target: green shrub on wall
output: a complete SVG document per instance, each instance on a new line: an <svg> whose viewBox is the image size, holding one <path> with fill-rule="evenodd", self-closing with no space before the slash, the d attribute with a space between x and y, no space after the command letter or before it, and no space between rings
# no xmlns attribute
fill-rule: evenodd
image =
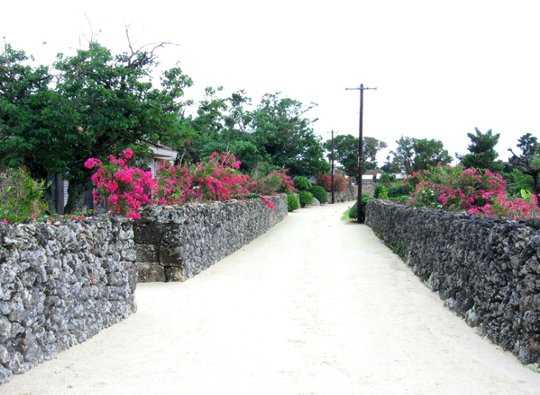
<svg viewBox="0 0 540 395"><path fill-rule="evenodd" d="M313 195L308 191L300 191L299 193L300 203L301 207L305 207L313 203Z"/></svg>
<svg viewBox="0 0 540 395"><path fill-rule="evenodd" d="M313 185L309 191L321 204L327 202L328 198L327 192L326 192L325 188L319 185Z"/></svg>
<svg viewBox="0 0 540 395"><path fill-rule="evenodd" d="M287 196L288 212L291 212L299 208L300 207L300 203L297 195L295 194L288 194Z"/></svg>
<svg viewBox="0 0 540 395"><path fill-rule="evenodd" d="M33 179L21 169L9 169L4 172L0 173L0 221L5 222L20 222L43 215L47 207L46 203L43 200L43 193L45 186L44 182L37 182Z"/></svg>
<svg viewBox="0 0 540 395"><path fill-rule="evenodd" d="M299 176L297 176L293 178L295 188L300 191L309 191L312 185L310 181L305 177Z"/></svg>

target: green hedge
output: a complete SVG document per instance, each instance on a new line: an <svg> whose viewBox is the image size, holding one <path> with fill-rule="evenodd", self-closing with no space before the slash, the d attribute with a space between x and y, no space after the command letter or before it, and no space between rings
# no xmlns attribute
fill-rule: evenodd
<svg viewBox="0 0 540 395"><path fill-rule="evenodd" d="M326 191L325 188L319 185L313 185L309 191L321 204L326 203L328 200L328 196Z"/></svg>
<svg viewBox="0 0 540 395"><path fill-rule="evenodd" d="M287 196L288 212L292 212L297 209L300 208L300 204L298 196L295 194L288 194Z"/></svg>
<svg viewBox="0 0 540 395"><path fill-rule="evenodd" d="M300 191L299 193L300 203L301 207L305 207L308 206L313 203L313 195L308 191Z"/></svg>

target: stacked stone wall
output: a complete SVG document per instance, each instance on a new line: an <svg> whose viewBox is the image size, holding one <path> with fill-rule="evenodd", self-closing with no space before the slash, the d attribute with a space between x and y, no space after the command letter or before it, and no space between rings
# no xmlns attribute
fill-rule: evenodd
<svg viewBox="0 0 540 395"><path fill-rule="evenodd" d="M514 353L523 364L540 363L540 223L501 220L431 209L413 207L380 200L372 200L367 205L366 222L380 238L410 266L415 274L430 288L438 293L448 307L464 318L469 325L478 328L479 333L505 349Z"/></svg>
<svg viewBox="0 0 540 395"><path fill-rule="evenodd" d="M0 225L0 383L9 380L13 374L21 373L42 361L51 358L62 350L84 341L104 328L129 316L132 311L136 277L133 263L135 258L132 224L129 220L112 218L105 216L82 221L59 223L52 225L37 223L9 225Z"/></svg>
<svg viewBox="0 0 540 395"><path fill-rule="evenodd" d="M138 282L161 281L183 281L194 276L267 231L287 216L286 195L267 197L276 206L271 210L261 199L253 199L181 206L148 206L142 212L142 218L135 223L134 227L136 247Z"/></svg>

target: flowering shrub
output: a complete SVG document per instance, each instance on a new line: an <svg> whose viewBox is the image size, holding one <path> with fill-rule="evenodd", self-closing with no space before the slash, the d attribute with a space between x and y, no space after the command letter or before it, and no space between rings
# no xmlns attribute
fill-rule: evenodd
<svg viewBox="0 0 540 395"><path fill-rule="evenodd" d="M90 169L97 168L96 172L91 177L96 186L94 193L94 201L104 201L114 214L118 214L135 219L140 217L137 211L143 204L182 204L194 201L221 201L252 196L257 183L251 181L249 176L241 173L239 169L241 164L233 154L227 152L219 153L215 152L206 160L190 167L165 165L158 170L156 180L152 179L152 174L128 165L133 156L133 151L128 149L123 151L119 158L108 156L109 163L104 165L99 159L91 158L85 162L85 166ZM262 201L270 208L274 208L274 204L268 199L261 197Z"/></svg>
<svg viewBox="0 0 540 395"><path fill-rule="evenodd" d="M94 158L90 158L85 162L84 166L89 169L98 168L91 178L97 188L93 192L94 202L104 201L114 214L124 215L129 218L140 219L140 214L136 211L144 204L150 203L152 191L156 188L156 184L152 177L152 173L148 171L144 171L138 168L129 166L129 162L133 157L133 151L130 149L125 149L118 158L112 155L108 157L110 163L104 164L98 159Z"/></svg>
<svg viewBox="0 0 540 395"><path fill-rule="evenodd" d="M342 192L346 190L349 183L348 178L337 173L334 177L334 190L338 192ZM332 176L329 174L322 174L317 176L317 184L318 184L325 188L326 191L331 192L332 188Z"/></svg>
<svg viewBox="0 0 540 395"><path fill-rule="evenodd" d="M215 152L210 155L208 161L198 163L195 167L194 172L194 188L198 194L197 198L209 201L221 201L244 196L252 193L251 189L257 184L251 182L249 176L241 173L239 170L241 164L232 153L227 152L219 153Z"/></svg>
<svg viewBox="0 0 540 395"><path fill-rule="evenodd" d="M509 198L506 189L506 185L502 176L487 170L479 170L472 168L465 169L461 166L452 167L448 166L438 166L429 170L413 173L406 182L413 188L411 195L412 199L408 201L411 205L441 208L457 211L464 210L472 214L481 214L489 216L517 219L535 218L540 217L540 210L538 206L538 198L534 195L530 195L525 198Z"/></svg>
<svg viewBox="0 0 540 395"><path fill-rule="evenodd" d="M276 170L272 170L266 175L258 179L257 184L255 187L254 191L262 195L273 195L278 192L282 192L286 193L294 191L294 185L293 181L290 176L288 176L286 171Z"/></svg>

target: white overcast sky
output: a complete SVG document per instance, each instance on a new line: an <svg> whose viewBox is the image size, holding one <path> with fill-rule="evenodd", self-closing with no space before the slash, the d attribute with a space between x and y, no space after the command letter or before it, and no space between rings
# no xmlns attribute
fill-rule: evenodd
<svg viewBox="0 0 540 395"><path fill-rule="evenodd" d="M364 133L387 142L392 149L400 135L441 139L451 154L466 152L469 141L466 135L477 127L482 131L492 130L502 135L498 147L503 159L507 157L506 148L515 147L518 137L527 132L540 136L540 3L535 0L454 0L450 1L422 0L338 0L328 1L278 0L268 1L248 0L107 1L10 1L3 4L0 16L0 35L17 48L35 56L40 63L51 64L57 51L72 55L92 35L117 53L127 48L124 29L129 24L132 41L141 45L152 42L171 41L180 45L170 46L158 53L163 67L169 67L178 61L184 72L194 79L195 86L188 91L189 97L199 97L206 86L223 85L227 93L244 88L256 104L264 92L278 92L306 103L314 102L319 105L309 115L320 120L315 124L315 131L326 139L332 129L341 134L358 134L359 92L344 90L362 83L378 90L365 92L364 109Z"/></svg>

